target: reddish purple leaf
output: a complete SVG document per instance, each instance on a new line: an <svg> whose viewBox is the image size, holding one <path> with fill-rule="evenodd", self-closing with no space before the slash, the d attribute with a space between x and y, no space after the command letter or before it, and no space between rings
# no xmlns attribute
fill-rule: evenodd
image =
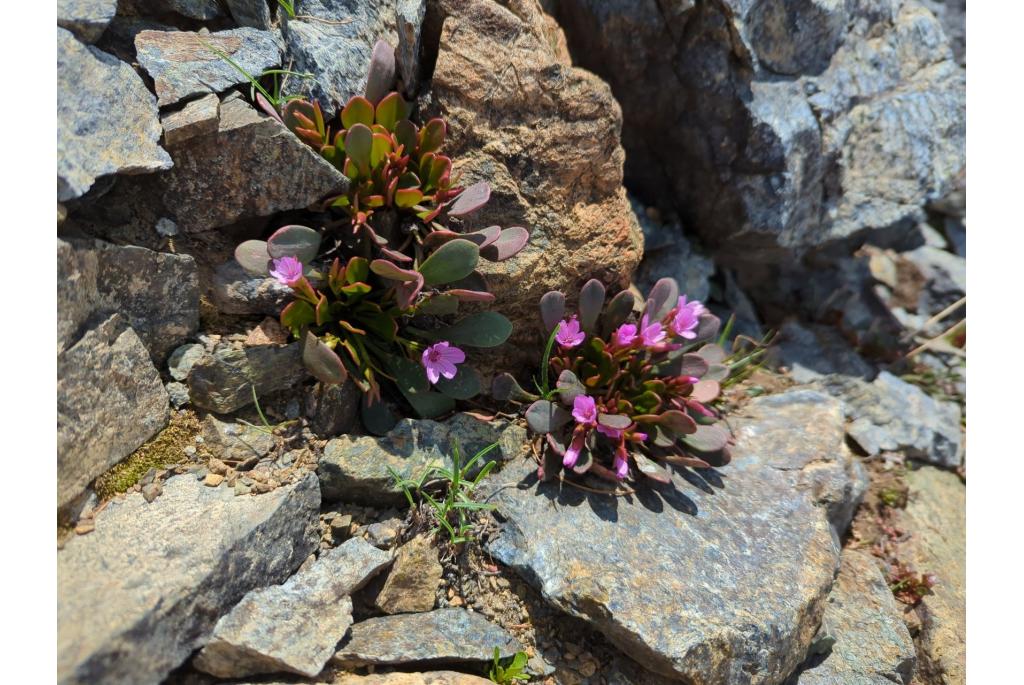
<svg viewBox="0 0 1024 685"><path fill-rule="evenodd" d="M514 256L523 249L529 240L531 234L523 227L510 227L503 230L496 240L481 249L481 257L494 262L502 261Z"/></svg>

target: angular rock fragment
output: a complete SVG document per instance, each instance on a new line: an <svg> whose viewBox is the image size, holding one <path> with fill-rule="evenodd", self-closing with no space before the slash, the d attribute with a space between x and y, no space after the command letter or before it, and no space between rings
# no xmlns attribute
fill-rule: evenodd
<svg viewBox="0 0 1024 685"><path fill-rule="evenodd" d="M290 302L293 295L291 289L272 277L254 277L248 273L233 259L217 267L213 278L212 297L218 311L227 314L239 314L243 315L262 314L273 316L279 315L282 309Z"/></svg>
<svg viewBox="0 0 1024 685"><path fill-rule="evenodd" d="M169 417L168 395L144 345L120 315L115 314L84 334L80 340L57 357L57 499L59 508L72 501L98 476L130 454L165 426Z"/></svg>
<svg viewBox="0 0 1024 685"><path fill-rule="evenodd" d="M267 216L280 211L303 208L348 188L348 181L341 173L277 121L262 115L240 98L229 96L221 102L219 128L215 134L193 138L170 148L176 166L161 178L160 188L164 206L174 213L180 229L186 233L196 233L250 218Z"/></svg>
<svg viewBox="0 0 1024 685"><path fill-rule="evenodd" d="M237 462L241 463L266 457L275 446L274 436L255 426L221 421L212 415L208 415L203 419L202 434L206 446L220 461Z"/></svg>
<svg viewBox="0 0 1024 685"><path fill-rule="evenodd" d="M144 30L135 35L135 46L139 63L153 79L159 107L163 107L198 95L221 92L236 85L246 83L247 79L240 71L218 55L218 51L226 55L248 73L257 78L264 70L280 65L280 44L275 33L251 28L240 28L203 35L197 32Z"/></svg>
<svg viewBox="0 0 1024 685"><path fill-rule="evenodd" d="M164 115L161 120L164 131L164 139L166 144L172 146L194 137L214 133L218 130L220 101L219 96L210 93L186 104L181 110Z"/></svg>
<svg viewBox="0 0 1024 685"><path fill-rule="evenodd" d="M287 345L264 345L239 349L228 347L221 347L195 364L189 373L188 382L192 402L195 406L220 413L229 413L253 403L253 387L258 397L292 387L309 377L302 362L298 342Z"/></svg>
<svg viewBox="0 0 1024 685"><path fill-rule="evenodd" d="M208 488L191 476L173 477L164 484L163 494L150 504L138 493L113 502L96 516L94 532L70 540L58 554L58 682L62 685L157 683L207 641L217 619L252 589L284 581L315 548L318 540L319 487L311 473L297 483L257 497L236 497L228 488Z"/></svg>
<svg viewBox="0 0 1024 685"><path fill-rule="evenodd" d="M406 543L399 548L394 564L376 600L377 607L388 614L411 613L429 611L434 608L436 591L444 569L438 560L438 552L429 535L420 535Z"/></svg>
<svg viewBox="0 0 1024 685"><path fill-rule="evenodd" d="M272 20L269 0L227 0L227 5L232 17L239 26L261 29L272 29Z"/></svg>
<svg viewBox="0 0 1024 685"><path fill-rule="evenodd" d="M451 453L457 440L464 463L480 450L495 442L500 446L487 454L483 460L508 460L525 453L528 448L525 428L500 421L485 422L461 412L444 423L428 420L403 419L384 437L344 435L328 442L318 467L325 501L342 500L369 504L390 503L397 504L404 501L403 490L394 483L385 466L389 466L404 478L417 478L430 466L452 466Z"/></svg>
<svg viewBox="0 0 1024 685"><path fill-rule="evenodd" d="M533 460L512 463L482 486L480 493L506 522L487 547L496 559L516 569L556 607L588 621L627 654L657 673L695 683L781 683L796 667L814 639L839 560L838 539L865 484L856 485L857 465L845 445L840 404L819 392L795 391L752 400L742 416L729 420L737 439L730 465L719 470L680 470L667 487L638 483L633 497L611 498L552 482L537 485ZM637 570L636 559L644 559L642 572ZM565 544L574 538L587 544Z"/></svg>
<svg viewBox="0 0 1024 685"><path fill-rule="evenodd" d="M99 177L119 173L148 173L172 167L171 158L158 144L161 132L154 98L141 79L129 65L108 54L81 44L68 30L57 28L57 63L58 83L57 112L57 194L60 202L80 197L88 191Z"/></svg>
<svg viewBox="0 0 1024 685"><path fill-rule="evenodd" d="M117 0L57 0L57 25L70 31L82 42L91 44L97 41L117 12Z"/></svg>
<svg viewBox="0 0 1024 685"><path fill-rule="evenodd" d="M288 672L315 678L331 658L338 644L352 623L350 595L391 562L391 555L375 548L358 537L338 547L324 551L317 560L297 573L282 584L253 590L229 613L219 620L209 642L194 660L194 667L222 678L236 678L256 674Z"/></svg>
<svg viewBox="0 0 1024 685"><path fill-rule="evenodd" d="M119 9L122 13L137 15L168 13L175 13L185 18L200 20L210 20L224 16L219 0L119 0Z"/></svg>
<svg viewBox="0 0 1024 685"><path fill-rule="evenodd" d="M891 683L909 683L914 673L917 659L913 642L901 615L901 611L875 559L866 553L847 549L842 554L840 571L828 600L822 621L823 630L833 642L830 652L813 659L794 681L793 685L845 685L856 683L867 685L887 685Z"/></svg>
<svg viewBox="0 0 1024 685"><path fill-rule="evenodd" d="M487 685L493 681L470 674L452 671L431 671L422 673L393 673L368 675L364 676L348 674L343 674L335 681L335 685Z"/></svg>
<svg viewBox="0 0 1024 685"><path fill-rule="evenodd" d="M334 657L335 662L350 664L383 664L481 662L492 660L494 648L498 647L502 658L513 656L521 647L517 640L502 628L490 622L481 615L468 610L453 608L444 608L425 613L403 614L368 619L353 625L349 636L341 645Z"/></svg>

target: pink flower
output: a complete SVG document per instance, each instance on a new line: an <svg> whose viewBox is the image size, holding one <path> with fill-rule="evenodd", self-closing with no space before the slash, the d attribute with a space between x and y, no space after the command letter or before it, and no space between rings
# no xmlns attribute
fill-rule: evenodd
<svg viewBox="0 0 1024 685"><path fill-rule="evenodd" d="M270 270L270 275L276 279L281 283L288 286L292 286L302 278L303 274L303 265L298 259L292 256L287 256L273 260L273 269Z"/></svg>
<svg viewBox="0 0 1024 685"><path fill-rule="evenodd" d="M699 316L705 311L705 307L697 300L688 303L685 295L679 296L675 315L670 325L673 331L678 335L686 339L694 339L697 335L696 330L699 324Z"/></svg>
<svg viewBox="0 0 1024 685"><path fill-rule="evenodd" d="M423 352L421 360L426 372L427 377L431 384L436 384L442 376L447 379L453 379L457 372L456 365L465 362L465 353L460 349L451 345L446 341L441 341L429 347Z"/></svg>
<svg viewBox="0 0 1024 685"><path fill-rule="evenodd" d="M614 334L614 343L620 347L628 347L633 344L637 337L637 325L625 323L618 327Z"/></svg>
<svg viewBox="0 0 1024 685"><path fill-rule="evenodd" d="M596 425L598 413L596 407L595 399L584 394L580 394L574 398L572 415L580 425L591 426Z"/></svg>
<svg viewBox="0 0 1024 685"><path fill-rule="evenodd" d="M653 347L658 345L665 340L666 334L660 322L649 323L647 314L643 315L640 325L640 336L643 344L648 347Z"/></svg>
<svg viewBox="0 0 1024 685"><path fill-rule="evenodd" d="M567 468L572 468L577 461L586 439L587 431L584 427L578 426L574 431L571 442L565 453L563 460L563 466Z"/></svg>
<svg viewBox="0 0 1024 685"><path fill-rule="evenodd" d="M563 347L568 348L576 347L581 344L585 338L585 334L580 330L580 326L577 319L574 315L570 320L563 320L559 322L555 340Z"/></svg>
<svg viewBox="0 0 1024 685"><path fill-rule="evenodd" d="M624 443L620 443L619 448L616 450L613 463L613 467L617 480L624 480L628 472L628 454L626 451Z"/></svg>

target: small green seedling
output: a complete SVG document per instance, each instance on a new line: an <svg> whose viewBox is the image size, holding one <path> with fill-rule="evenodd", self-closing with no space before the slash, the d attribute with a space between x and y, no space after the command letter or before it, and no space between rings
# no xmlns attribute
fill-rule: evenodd
<svg viewBox="0 0 1024 685"><path fill-rule="evenodd" d="M296 16L294 6L294 2L290 2L287 0L278 0L279 5L287 14L290 18L294 19Z"/></svg>
<svg viewBox="0 0 1024 685"><path fill-rule="evenodd" d="M413 492L430 506L437 523L433 530L434 534L442 528L448 533L451 544L467 543L471 537L472 519L469 512L494 509L494 505L474 501L471 496L474 488L493 468L496 462L486 462L474 477L470 477L471 469L490 452L497 447L499 443L493 443L478 452L462 466L459 446L456 440L452 454L453 466L450 470L439 466L428 467L417 479L403 479L391 466L386 467L390 475L403 491L411 507L415 508L417 504ZM428 491L442 486L443 493L436 497Z"/></svg>
<svg viewBox="0 0 1024 685"><path fill-rule="evenodd" d="M508 685L517 681L527 681L530 677L525 671L528 661L528 657L526 653L519 651L509 660L503 660L507 662L505 666L501 666L500 652L499 648L495 647L492 667L489 673L489 680L500 685Z"/></svg>

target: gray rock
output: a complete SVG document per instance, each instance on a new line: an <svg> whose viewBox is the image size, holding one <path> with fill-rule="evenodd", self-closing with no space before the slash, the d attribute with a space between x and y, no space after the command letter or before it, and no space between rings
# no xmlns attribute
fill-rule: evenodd
<svg viewBox="0 0 1024 685"><path fill-rule="evenodd" d="M223 461L242 462L255 458L261 459L269 454L275 445L274 437L266 431L251 425L224 422L211 415L206 415L202 425L202 435L205 444L215 457Z"/></svg>
<svg viewBox="0 0 1024 685"><path fill-rule="evenodd" d="M350 664L395 664L445 662L480 662L493 660L493 648L498 647L502 658L513 656L521 647L518 641L502 628L490 622L482 616L471 611L455 608L446 608L424 613L394 615L368 619L353 625L349 636L341 645L334 658L335 662Z"/></svg>
<svg viewBox="0 0 1024 685"><path fill-rule="evenodd" d="M792 681L793 685L890 685L894 683L909 683L914 673L917 659L913 642L901 615L901 611L878 566L878 561L866 553L848 549L842 552L840 571L828 600L822 621L823 629L834 641L831 651L823 660L815 659Z"/></svg>
<svg viewBox="0 0 1024 685"><path fill-rule="evenodd" d="M222 347L207 355L193 366L188 378L191 401L197 407L219 413L229 413L253 403L253 386L258 397L290 388L306 379L308 375L302 362L299 342L286 345L263 345L238 349Z"/></svg>
<svg viewBox="0 0 1024 685"><path fill-rule="evenodd" d="M58 240L58 349L65 349L75 338L84 322L91 317L117 312L126 319L146 345L155 361L161 365L171 350L194 333L199 326L199 287L197 266L192 256L156 252L137 246L116 246L100 241L67 242Z"/></svg>
<svg viewBox="0 0 1024 685"><path fill-rule="evenodd" d="M171 377L176 380L183 381L187 379L188 375L195 363L201 359L205 353L205 347L199 343L188 343L177 348L173 351L168 359L168 367Z"/></svg>
<svg viewBox="0 0 1024 685"><path fill-rule="evenodd" d="M122 13L135 15L140 14L145 15L172 12L191 19L202 20L216 19L225 15L218 0L119 0L119 9Z"/></svg>
<svg viewBox="0 0 1024 685"><path fill-rule="evenodd" d="M851 438L869 455L877 455L884 451L903 452L907 456L954 469L962 463L964 454L961 409L956 403L936 400L917 387L884 370L871 384L858 379L838 376L826 377L814 383L831 394L843 400L847 417L850 421L847 430Z"/></svg>
<svg viewBox="0 0 1024 685"><path fill-rule="evenodd" d="M635 496L621 499L595 495L555 482L537 484L532 459L508 465L479 489L506 523L487 546L493 557L515 569L554 606L586 620L626 653L654 672L696 683L779 684L793 671L814 639L839 560L838 534L845 528L864 483L858 477L859 466L845 446L841 405L820 392L794 391L752 400L742 416L729 420L737 440L730 465L720 470L678 472L669 486L638 484ZM644 558L643 573L636 573L635 559ZM585 540L586 544L565 544L570 540Z"/></svg>
<svg viewBox="0 0 1024 685"><path fill-rule="evenodd" d="M272 29L273 25L268 0L227 0L227 5L232 17L239 26L261 29Z"/></svg>
<svg viewBox="0 0 1024 685"><path fill-rule="evenodd" d="M933 246L926 245L900 255L916 265L925 279L925 287L917 312L933 316L966 295L967 286L965 258ZM956 320L944 322L947 326Z"/></svg>
<svg viewBox="0 0 1024 685"><path fill-rule="evenodd" d="M787 367L792 378L799 383L807 383L830 374L838 374L872 380L877 372L843 338L834 328L815 324L806 325L790 320L779 329L779 339L768 352L774 365Z"/></svg>
<svg viewBox="0 0 1024 685"><path fill-rule="evenodd" d="M398 74L402 84L402 91L409 98L414 97L419 85L420 59L422 48L421 34L426 11L426 0L397 0L396 7L396 26L398 41L396 52L396 59Z"/></svg>
<svg viewBox="0 0 1024 685"><path fill-rule="evenodd" d="M323 552L315 562L303 568L283 584L253 590L229 613L218 621L210 640L193 662L196 668L222 678L236 678L256 674L288 672L315 678L328 662L352 622L350 595L391 562L391 555L376 549L361 539L353 539L340 546Z"/></svg>
<svg viewBox="0 0 1024 685"><path fill-rule="evenodd" d="M964 67L966 63L966 0L922 0L923 4L937 16L950 43L956 61Z"/></svg>
<svg viewBox="0 0 1024 685"><path fill-rule="evenodd" d="M254 588L284 581L316 547L318 540L319 487L311 473L297 483L260 496L236 498L228 488L208 488L191 476L173 477L164 484L163 494L149 505L139 493L114 501L97 516L93 533L70 540L58 554L58 682L62 685L101 683L132 685L158 682L206 642L218 618Z"/></svg>
<svg viewBox="0 0 1024 685"><path fill-rule="evenodd" d="M162 177L162 199L165 206L175 213L180 229L186 233L201 232L253 217L264 217L284 210L305 208L331 194L346 191L348 180L330 164L275 120L262 115L238 97L229 96L221 102L219 129L216 134L193 138L171 149L175 167Z"/></svg>
<svg viewBox="0 0 1024 685"><path fill-rule="evenodd" d="M57 0L57 25L70 31L82 42L91 44L97 41L117 12L117 0Z"/></svg>
<svg viewBox="0 0 1024 685"><path fill-rule="evenodd" d="M390 549L398 538L403 526L403 522L397 518L391 518L383 521L375 522L366 527L366 539L377 548L384 549Z"/></svg>
<svg viewBox="0 0 1024 685"><path fill-rule="evenodd" d="M280 13L287 57L293 62L293 71L314 74L312 79L290 78L284 91L290 95L301 95L318 101L326 118L331 118L353 95L362 95L365 88L367 71L373 46L380 38L395 46L397 41L394 3L362 2L358 0L305 0L301 7L301 14L316 19L302 18L290 19L285 12Z"/></svg>
<svg viewBox="0 0 1024 685"><path fill-rule="evenodd" d="M80 494L98 476L127 456L165 426L169 418L168 397L157 371L140 339L120 315L115 314L90 331L57 358L57 493L58 507L66 505Z"/></svg>
<svg viewBox="0 0 1024 685"><path fill-rule="evenodd" d="M428 672L418 673L397 672L366 675L340 674L335 681L335 685L488 685L494 681L477 676L461 672L432 670Z"/></svg>
<svg viewBox="0 0 1024 685"><path fill-rule="evenodd" d="M438 560L438 550L432 543L432 535L425 534L416 537L402 545L398 550L395 562L376 600L377 607L386 614L414 613L434 610L438 585L444 570Z"/></svg>
<svg viewBox="0 0 1024 685"><path fill-rule="evenodd" d="M245 27L208 34L182 31L140 31L134 39L139 63L153 79L159 107L163 107L204 93L219 93L232 87L247 82L246 77L232 65L217 55L213 49L223 52L253 77L258 77L264 70L280 65L281 52L278 36L273 32Z"/></svg>
<svg viewBox="0 0 1024 685"><path fill-rule="evenodd" d="M179 409L189 404L190 400L188 386L183 383L174 381L176 382L170 382L165 385L165 389L168 395L172 407Z"/></svg>
<svg viewBox="0 0 1024 685"><path fill-rule="evenodd" d="M907 474L906 479L909 490L908 504L899 521L899 527L909 536L900 548L900 558L908 562L920 573L934 573L938 581L931 594L924 597L916 609L922 625L917 640L921 662L919 672L930 677L929 682L939 682L945 685L963 685L966 681L966 491L964 483L954 474L931 467L923 467Z"/></svg>
<svg viewBox="0 0 1024 685"><path fill-rule="evenodd" d="M963 219L954 217L945 217L944 222L944 231L953 252L958 256L966 258L966 249L967 245L966 232L966 227Z"/></svg>
<svg viewBox="0 0 1024 685"><path fill-rule="evenodd" d="M689 298L705 302L710 294L710 279L716 270L712 260L694 249L684 234L682 225L677 221L662 223L648 217L642 204L631 197L632 206L644 235L644 255L635 276L635 283L645 295L658 279L665 277L675 278L682 292Z"/></svg>
<svg viewBox="0 0 1024 685"><path fill-rule="evenodd" d="M321 438L332 438L351 431L356 424L361 393L350 378L345 383L327 385L319 383L311 389L306 396L306 415L310 420L310 428Z"/></svg>
<svg viewBox="0 0 1024 685"><path fill-rule="evenodd" d="M220 98L215 94L211 93L189 102L181 110L165 114L161 120L164 131L164 140L167 145L175 145L196 136L206 135L217 132L219 125L219 118Z"/></svg>
<svg viewBox="0 0 1024 685"><path fill-rule="evenodd" d="M726 0L710 3L613 2L602 0L559 0L556 11L576 63L607 79L623 110L627 184L643 197L671 203L719 256L734 262L790 262L805 251L851 243L868 233L904 234L924 218L923 205L946 195L965 162L965 72L956 62L939 22L915 0Z"/></svg>
<svg viewBox="0 0 1024 685"><path fill-rule="evenodd" d="M233 259L217 267L214 275L212 289L212 300L221 313L245 315L262 314L272 316L279 315L284 306L290 302L293 296L290 288L271 277L254 277L249 274Z"/></svg>
<svg viewBox="0 0 1024 685"><path fill-rule="evenodd" d="M480 450L495 442L500 445L483 458L487 461L512 459L528 450L526 428L499 421L485 422L460 412L444 423L427 420L403 419L384 437L345 435L328 442L318 466L325 501L341 500L369 504L389 503L398 504L404 501L402 490L395 485L385 467L389 466L404 478L417 478L430 466L452 466L451 451L457 440L464 463Z"/></svg>
<svg viewBox="0 0 1024 685"><path fill-rule="evenodd" d="M168 169L172 164L171 157L157 144L161 133L155 100L137 73L127 64L108 54L80 44L68 30L57 28L57 63L58 85L57 108L57 185L58 201L62 202L80 197L90 189L99 177L119 173L146 173Z"/></svg>
<svg viewBox="0 0 1024 685"><path fill-rule="evenodd" d="M164 237L173 237L179 234L178 228L175 222L167 218L160 218L156 223L154 227L155 231L160 235Z"/></svg>

